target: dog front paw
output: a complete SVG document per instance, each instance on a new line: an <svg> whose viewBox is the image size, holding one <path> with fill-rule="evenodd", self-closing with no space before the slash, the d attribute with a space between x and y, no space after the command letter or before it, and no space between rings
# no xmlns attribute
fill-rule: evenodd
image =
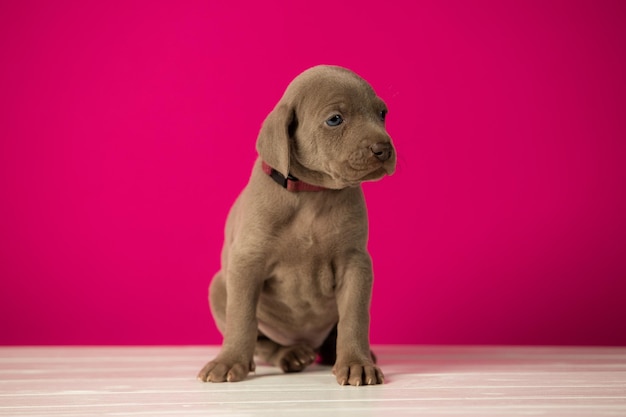
<svg viewBox="0 0 626 417"><path fill-rule="evenodd" d="M227 360L216 358L216 359L207 363L198 374L197 378L204 382L238 382L245 379L249 372L254 371L254 363L251 361L247 363L246 362Z"/></svg>
<svg viewBox="0 0 626 417"><path fill-rule="evenodd" d="M350 385L355 386L384 384L384 376L382 372L373 362L367 361L353 361L345 363L337 362L333 368L333 373L336 377L337 381L340 385Z"/></svg>

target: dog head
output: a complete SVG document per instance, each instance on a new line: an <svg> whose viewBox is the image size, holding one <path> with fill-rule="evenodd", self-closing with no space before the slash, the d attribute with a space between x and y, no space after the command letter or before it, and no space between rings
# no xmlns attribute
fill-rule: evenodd
<svg viewBox="0 0 626 417"><path fill-rule="evenodd" d="M386 106L368 83L352 71L337 66L316 66L302 73L291 82L280 101L264 121L257 142L258 153L264 161L285 176L291 174L308 183L332 189L340 189L359 185L363 181L377 180L395 171L396 153L391 140L385 129Z"/></svg>

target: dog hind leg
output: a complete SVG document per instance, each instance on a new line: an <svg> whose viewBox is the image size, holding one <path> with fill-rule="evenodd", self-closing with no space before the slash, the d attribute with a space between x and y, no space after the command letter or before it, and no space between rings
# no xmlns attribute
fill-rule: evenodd
<svg viewBox="0 0 626 417"><path fill-rule="evenodd" d="M224 335L226 326L226 307L227 297L226 284L223 278L223 273L220 271L215 274L209 286L209 305L214 321L220 332Z"/></svg>
<svg viewBox="0 0 626 417"><path fill-rule="evenodd" d="M291 346L284 346L280 345L259 333L255 350L255 356L270 364L278 367L284 372L299 372L303 370L314 362L316 358L316 353L310 346L303 344L299 344Z"/></svg>

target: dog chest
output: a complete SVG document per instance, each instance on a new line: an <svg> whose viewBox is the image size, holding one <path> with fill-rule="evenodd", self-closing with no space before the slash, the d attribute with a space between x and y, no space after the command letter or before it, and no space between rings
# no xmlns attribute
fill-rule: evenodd
<svg viewBox="0 0 626 417"><path fill-rule="evenodd" d="M314 346L320 345L328 332L338 320L338 312L335 295L335 279L332 265L314 257L306 261L295 264L285 262L278 265L273 269L272 274L264 283L257 308L257 314L261 331L273 340L283 344L308 343Z"/></svg>

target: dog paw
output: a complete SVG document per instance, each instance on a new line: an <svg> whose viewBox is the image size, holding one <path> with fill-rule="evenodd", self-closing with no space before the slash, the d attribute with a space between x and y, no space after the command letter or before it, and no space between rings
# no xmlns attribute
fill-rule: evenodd
<svg viewBox="0 0 626 417"><path fill-rule="evenodd" d="M204 382L236 382L244 380L248 374L250 372L254 370L254 363L249 361L249 363L216 359L207 363L198 374L197 378Z"/></svg>
<svg viewBox="0 0 626 417"><path fill-rule="evenodd" d="M344 364L337 362L333 368L333 372L336 377L337 381L340 385L350 385L355 386L384 384L384 376L381 370L372 362L364 362L355 361Z"/></svg>
<svg viewBox="0 0 626 417"><path fill-rule="evenodd" d="M277 353L276 358L276 365L281 368L285 372L297 372L301 371L314 362L316 358L316 354L313 349L306 345L295 345L297 346L281 347Z"/></svg>

